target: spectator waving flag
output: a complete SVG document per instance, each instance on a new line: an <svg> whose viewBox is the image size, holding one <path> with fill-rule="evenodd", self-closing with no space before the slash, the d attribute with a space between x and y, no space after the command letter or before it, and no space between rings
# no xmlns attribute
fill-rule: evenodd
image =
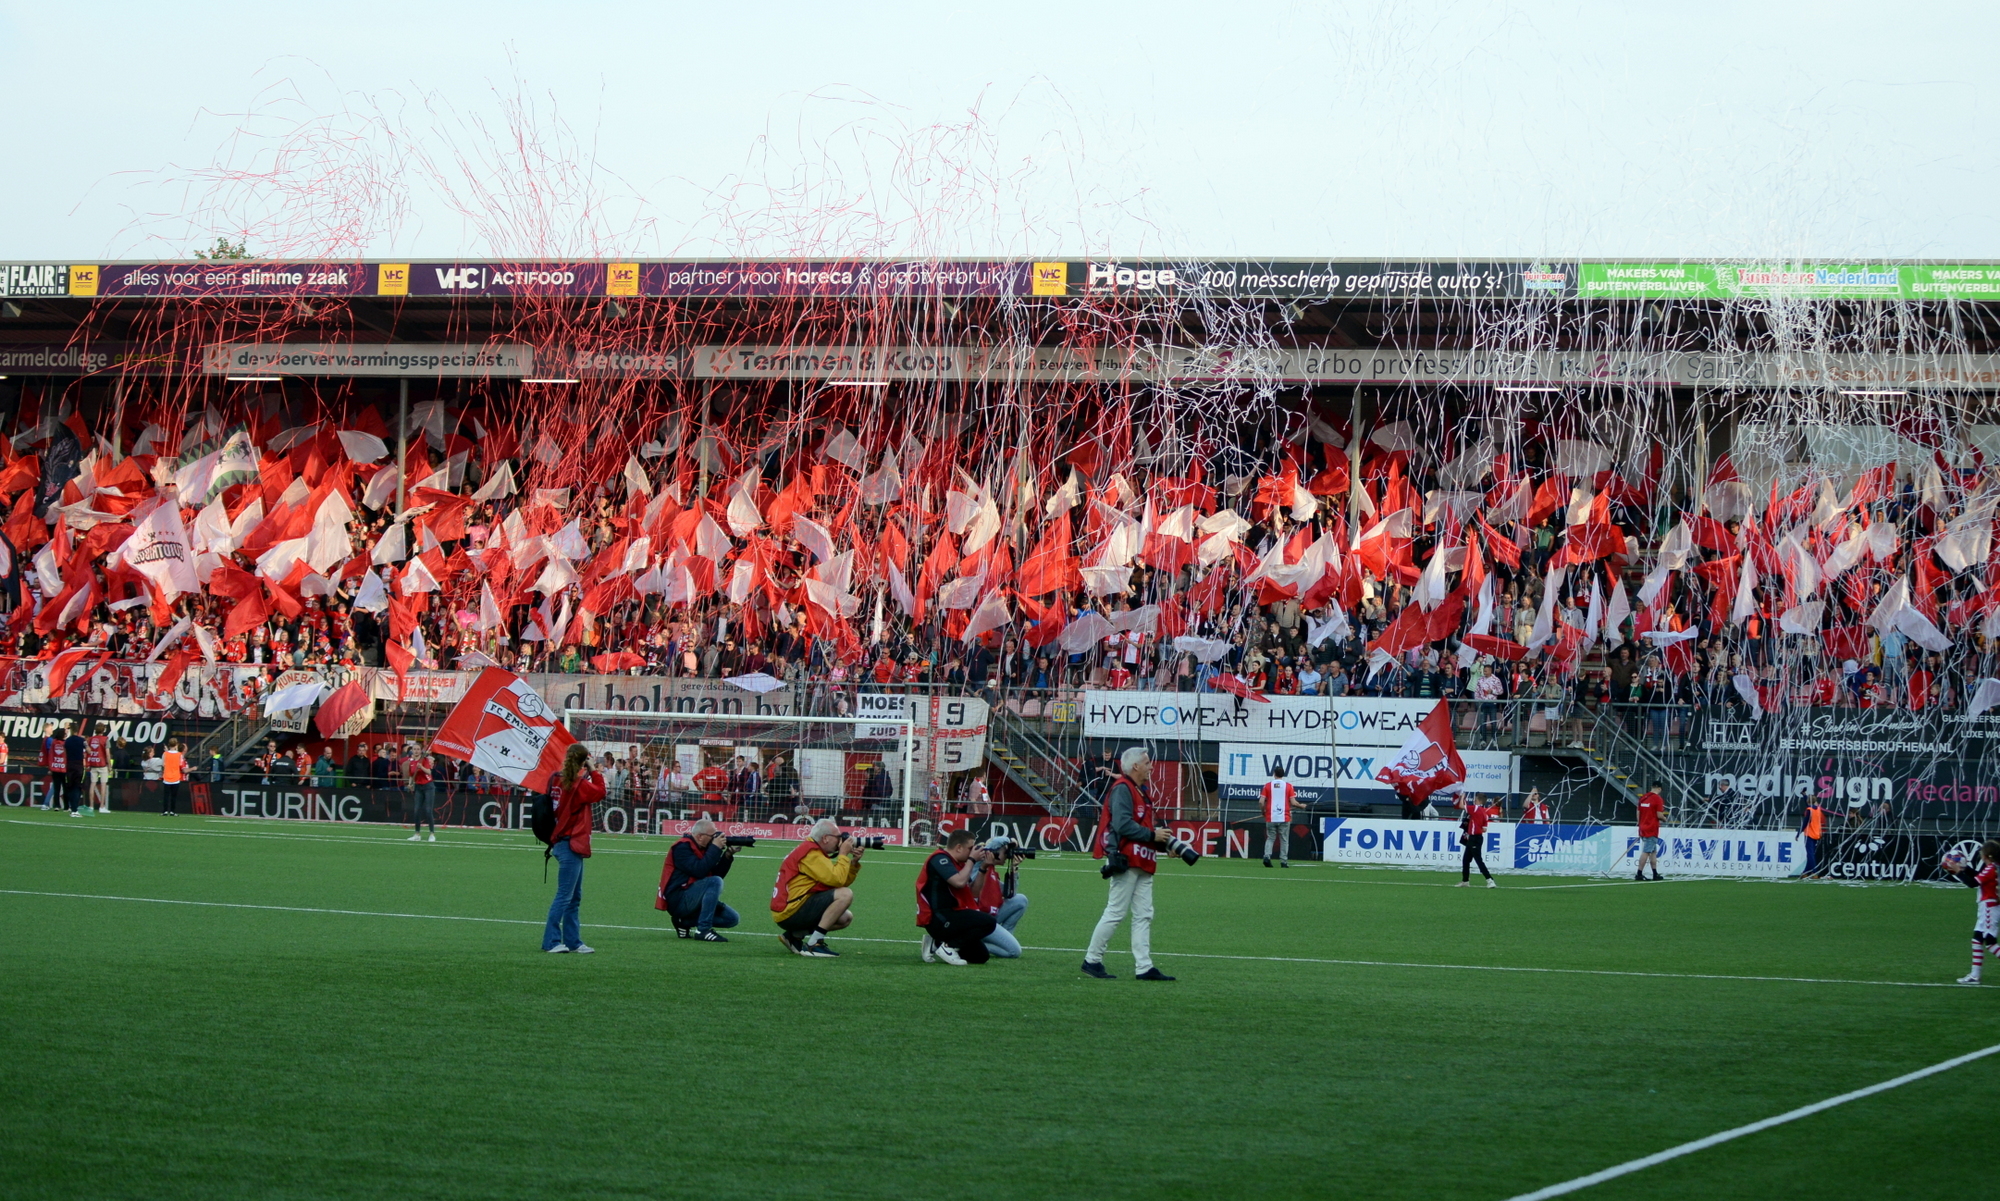
<svg viewBox="0 0 2000 1201"><path fill-rule="evenodd" d="M1455 746L1447 701L1440 700L1430 714L1420 722L1415 732L1403 745L1394 760L1376 773L1376 777L1413 801L1421 801L1440 790L1462 783L1466 776L1465 766Z"/></svg>
<svg viewBox="0 0 2000 1201"><path fill-rule="evenodd" d="M504 670L490 667L483 670L441 726L432 746L436 754L459 760L535 792L544 790L551 775L560 767L567 748L576 740L526 680Z"/></svg>

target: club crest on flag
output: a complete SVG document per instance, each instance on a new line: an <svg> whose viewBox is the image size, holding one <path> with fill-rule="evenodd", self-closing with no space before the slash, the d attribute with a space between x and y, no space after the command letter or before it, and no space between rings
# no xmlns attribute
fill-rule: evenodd
<svg viewBox="0 0 2000 1201"><path fill-rule="evenodd" d="M1455 746L1447 701L1440 700L1434 710L1421 722L1390 763L1377 771L1376 779L1388 784L1398 793L1414 800L1421 800L1440 790L1462 783L1466 776L1465 766Z"/></svg>
<svg viewBox="0 0 2000 1201"><path fill-rule="evenodd" d="M441 726L433 744L434 753L462 761L535 792L546 788L549 777L560 767L566 748L576 740L542 699L524 679L500 668L485 668Z"/></svg>

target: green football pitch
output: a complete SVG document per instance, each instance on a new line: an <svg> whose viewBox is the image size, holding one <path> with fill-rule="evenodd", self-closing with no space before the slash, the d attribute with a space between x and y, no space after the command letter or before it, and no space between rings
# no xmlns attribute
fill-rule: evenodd
<svg viewBox="0 0 2000 1201"><path fill-rule="evenodd" d="M581 910L592 957L538 952L551 885L528 835L452 830L419 845L392 829L125 815L79 819L14 810L0 819L0 995L5 1005L0 1193L9 1198L646 1197L1513 1197L2000 1044L2000 986L1961 988L1973 898L1966 889L1692 881L1658 884L1513 877L1489 891L1434 873L1211 860L1161 868L1153 947L1174 984L1133 982L1122 931L1101 982L1076 970L1106 890L1089 859L1043 857L1024 868L1026 957L967 969L919 963L912 920L913 852L871 853L839 960L803 960L779 949L765 904L782 845L761 844L737 863L727 897L746 917L727 946L678 941L652 903L666 840L600 836ZM1583 1198L1977 1194L2000 1088L1996 1055L1589 1187Z"/></svg>

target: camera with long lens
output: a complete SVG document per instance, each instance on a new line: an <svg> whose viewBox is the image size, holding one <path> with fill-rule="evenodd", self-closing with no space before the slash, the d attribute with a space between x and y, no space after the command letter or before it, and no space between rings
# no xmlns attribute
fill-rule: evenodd
<svg viewBox="0 0 2000 1201"><path fill-rule="evenodd" d="M1001 846L992 849L997 859L1005 860L1034 860L1037 856L1037 851L1023 846L1015 840L1007 839Z"/></svg>
<svg viewBox="0 0 2000 1201"><path fill-rule="evenodd" d="M1170 854L1178 855L1189 867L1195 865L1202 857L1200 852L1187 842L1177 837L1171 837L1166 847Z"/></svg>
<svg viewBox="0 0 2000 1201"><path fill-rule="evenodd" d="M752 836L731 835L723 839L725 846L732 848L754 847L758 839Z"/></svg>
<svg viewBox="0 0 2000 1201"><path fill-rule="evenodd" d="M878 850L885 848L888 842L886 836L877 835L873 836L862 836L850 835L849 837L855 844L857 849Z"/></svg>

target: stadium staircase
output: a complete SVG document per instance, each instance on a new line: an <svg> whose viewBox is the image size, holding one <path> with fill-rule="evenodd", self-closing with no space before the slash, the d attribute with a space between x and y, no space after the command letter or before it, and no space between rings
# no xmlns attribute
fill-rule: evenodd
<svg viewBox="0 0 2000 1201"><path fill-rule="evenodd" d="M1036 728L1034 721L1001 704L990 710L986 758L1008 778L1053 815L1068 816L1084 789L1070 756Z"/></svg>
<svg viewBox="0 0 2000 1201"><path fill-rule="evenodd" d="M1647 784L1658 784L1672 809L1689 814L1700 808L1703 802L1672 767L1626 727L1628 711L1601 705L1580 746L1570 748L1611 789L1625 800L1636 804Z"/></svg>
<svg viewBox="0 0 2000 1201"><path fill-rule="evenodd" d="M192 767L208 763L212 751L220 750L225 771L232 768L243 755L267 737L272 724L254 711L247 711L233 716L192 745L186 760Z"/></svg>

